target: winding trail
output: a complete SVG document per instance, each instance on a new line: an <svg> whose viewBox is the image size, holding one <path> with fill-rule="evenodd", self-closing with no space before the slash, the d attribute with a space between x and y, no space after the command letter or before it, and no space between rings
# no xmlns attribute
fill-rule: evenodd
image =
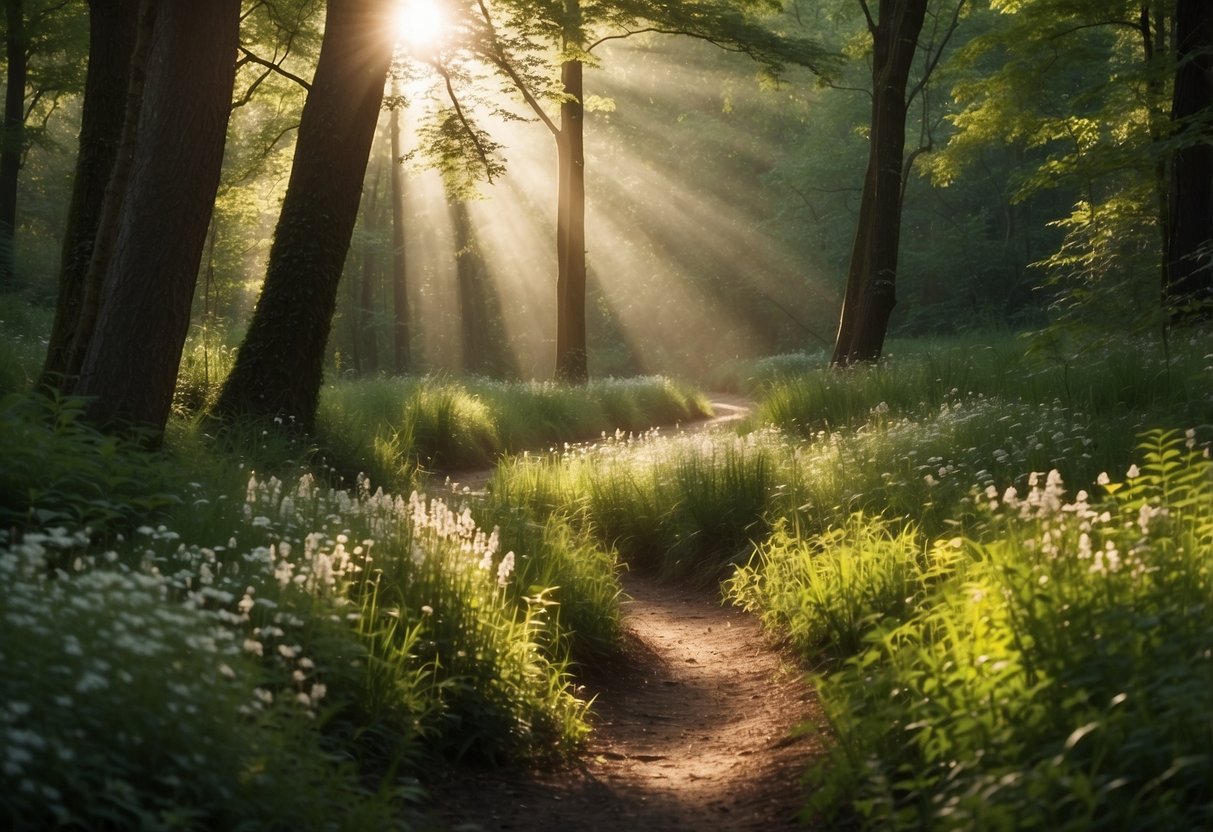
<svg viewBox="0 0 1213 832"><path fill-rule="evenodd" d="M661 582L647 575L624 574L626 643L622 660L584 680L587 695L594 696L592 735L580 760L573 767L541 772L461 772L456 780L432 786L439 821L456 830L573 830L589 832L682 832L802 829L795 817L804 800L799 780L812 758L822 752L822 740L815 734L793 735L793 729L802 723L825 724L817 700L788 657L769 644L754 617L722 605L714 591ZM745 418L746 403L712 398L718 414L710 425Z"/></svg>

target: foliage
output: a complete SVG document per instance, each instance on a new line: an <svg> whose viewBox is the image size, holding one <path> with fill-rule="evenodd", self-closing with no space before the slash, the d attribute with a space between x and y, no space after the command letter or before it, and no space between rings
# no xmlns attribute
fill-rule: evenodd
<svg viewBox="0 0 1213 832"><path fill-rule="evenodd" d="M1027 494L990 490L986 523L951 556L948 578L932 590L907 619L880 622L842 668L818 680L839 743L812 774L820 787L812 807L817 810L843 809L865 828L1033 828L1083 829L1110 824L1126 829L1207 825L1213 817L1213 798L1206 775L1211 739L1200 716L1212 705L1207 644L1212 628L1208 559L1213 538L1213 470L1206 455L1194 449L1193 434L1157 431L1142 437L1143 465L1133 465L1122 483L1101 475L1102 499L1081 491L1069 502L1059 474L1031 478Z"/></svg>
<svg viewBox="0 0 1213 832"><path fill-rule="evenodd" d="M367 471L377 480L395 484L406 483L418 467L452 471L486 466L498 455L593 437L609 429L635 430L697 418L707 413L707 401L690 386L659 377L627 380L605 379L578 386L538 383L496 382L485 379L460 380L428 377L405 379L371 379L339 383L325 390L318 416L320 440L344 469Z"/></svg>
<svg viewBox="0 0 1213 832"><path fill-rule="evenodd" d="M83 421L84 400L51 400L35 394L11 394L0 400L0 435L4 436L5 462L0 469L0 536L10 531L60 526L104 536L113 534L156 518L181 502L177 492L183 482L173 467L155 455L141 450L133 442L103 434Z"/></svg>
<svg viewBox="0 0 1213 832"><path fill-rule="evenodd" d="M567 446L563 452L513 458L500 465L488 487L496 503L524 506L539 516L567 514L599 539L613 546L630 565L701 579L714 577L748 550L750 543L766 534L767 514L778 498L776 457L785 448L776 436L760 433L742 437L706 433L664 436L656 430L635 437L619 433L593 445Z"/></svg>
<svg viewBox="0 0 1213 832"><path fill-rule="evenodd" d="M372 490L365 478L350 492L322 485L307 471L288 482L243 471L244 485L232 488L232 464L166 475L172 464L79 427L76 404L27 403L24 409L5 401L4 446L73 455L74 472L61 464L4 468L33 490L61 480L53 514L28 512L25 527L0 550L6 588L0 611L7 623L0 651L6 666L0 724L10 756L2 774L6 824L21 829L73 824L94 827L209 828L247 823L269 827L393 828L400 820L399 797L417 798L415 774L424 760L544 758L567 753L585 732L585 704L573 696L564 662L568 652L607 648L618 630L617 587L611 554L592 549L559 522L482 531L469 513L417 495L408 500ZM147 503L161 477L176 509L147 525ZM582 593L562 617L560 591L540 582L556 579ZM108 503L99 513L91 491L108 483ZM567 623L585 627L585 645ZM190 465L189 449L175 461ZM519 548L501 554L501 541Z"/></svg>

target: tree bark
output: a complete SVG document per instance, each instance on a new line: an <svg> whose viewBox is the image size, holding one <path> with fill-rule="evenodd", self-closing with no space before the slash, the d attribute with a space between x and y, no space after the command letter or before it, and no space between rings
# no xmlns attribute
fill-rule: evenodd
<svg viewBox="0 0 1213 832"><path fill-rule="evenodd" d="M880 0L878 19L870 25L874 45L872 69L873 87L869 161L863 186L859 216L832 363L836 366L875 360L881 355L891 313L896 302L895 288L899 248L908 79L925 15L927 0Z"/></svg>
<svg viewBox="0 0 1213 832"><path fill-rule="evenodd" d="M89 56L73 190L66 218L58 284L57 302L40 387L64 391L68 375L68 358L80 321L86 281L107 187L117 158L122 135L132 56L136 52L140 0L90 0Z"/></svg>
<svg viewBox="0 0 1213 832"><path fill-rule="evenodd" d="M3 130L0 140L0 289L12 288L16 285L15 248L16 209L18 178L24 141L24 101L28 64L28 40L24 17L23 0L6 0L6 44L7 70Z"/></svg>
<svg viewBox="0 0 1213 832"><path fill-rule="evenodd" d="M411 371L410 324L410 313L408 292L404 203L404 179L402 163L403 154L401 137L400 114L402 106L399 97L395 96L397 103L392 108L390 120L392 225L393 254L392 259L394 368L397 375L405 375Z"/></svg>
<svg viewBox="0 0 1213 832"><path fill-rule="evenodd" d="M270 252L265 281L246 336L215 409L220 416L294 417L304 429L312 429L322 380L326 340L330 332L340 278L348 250L392 52L390 15L391 5L387 0L349 0L328 3L325 30L316 71L302 114L291 175Z"/></svg>
<svg viewBox="0 0 1213 832"><path fill-rule="evenodd" d="M91 420L107 425L137 424L162 430L169 414L203 248L218 185L234 78L240 7L239 0L159 0L153 29L142 104L135 135L136 151L102 290L95 330L85 355L75 393L95 398L88 411Z"/></svg>
<svg viewBox="0 0 1213 832"><path fill-rule="evenodd" d="M588 380L586 315L585 199L584 115L583 94L583 63L576 60L566 60L562 65L562 83L565 96L560 109L560 129L556 137L558 157L557 286L557 334L555 375L558 380L580 384ZM580 0L566 0L565 46L581 46L580 21Z"/></svg>
<svg viewBox="0 0 1213 832"><path fill-rule="evenodd" d="M76 386L83 362L95 330L103 291L123 214L124 203L136 157L138 131L156 19L161 4L160 0L142 0L138 16L134 50L130 60L121 134L115 159L105 189L81 293L79 309L65 359L58 389L71 393Z"/></svg>
<svg viewBox="0 0 1213 832"><path fill-rule="evenodd" d="M361 357L360 372L372 372L378 369L378 345L374 324L375 288L379 280L379 246L378 233L380 229L380 201L379 197L382 175L382 157L377 165L364 215L367 239L363 246L362 257L362 273L359 288L359 299L356 320L356 337Z"/></svg>
<svg viewBox="0 0 1213 832"><path fill-rule="evenodd" d="M1213 101L1213 6L1206 0L1178 0L1176 11L1176 49L1177 63L1171 117L1180 145L1174 155L1170 177L1169 224L1166 251L1166 276L1163 289L1164 302L1172 322L1210 318L1213 299L1213 209L1213 123L1210 118Z"/></svg>

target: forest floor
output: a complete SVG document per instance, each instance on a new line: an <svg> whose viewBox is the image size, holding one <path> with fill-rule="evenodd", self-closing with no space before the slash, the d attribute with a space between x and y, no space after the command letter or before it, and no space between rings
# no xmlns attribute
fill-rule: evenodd
<svg viewBox="0 0 1213 832"><path fill-rule="evenodd" d="M795 733L800 724L824 725L820 705L792 659L770 644L754 617L723 605L717 591L666 582L643 574L624 573L624 654L608 667L591 668L578 680L593 699L591 735L580 757L565 767L547 770L461 770L446 781L429 784L439 827L460 830L575 830L589 832L681 832L803 829L795 818L803 803L802 775L812 759L823 752L823 739L815 732ZM744 417L748 407L743 401L713 397L718 417L683 429L698 429Z"/></svg>

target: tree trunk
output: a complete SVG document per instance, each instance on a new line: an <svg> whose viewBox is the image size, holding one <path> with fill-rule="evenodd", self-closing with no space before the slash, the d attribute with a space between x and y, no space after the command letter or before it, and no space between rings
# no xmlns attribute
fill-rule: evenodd
<svg viewBox="0 0 1213 832"><path fill-rule="evenodd" d="M360 283L358 308L356 317L358 338L363 368L367 372L378 370L378 356L376 331L373 323L375 289L379 273L379 246L378 233L380 229L379 212L379 197L382 175L382 160L377 165L367 205L364 214L367 237L362 254L362 275Z"/></svg>
<svg viewBox="0 0 1213 832"><path fill-rule="evenodd" d="M134 50L128 69L128 83L123 111L123 123L116 155L103 196L88 265L84 277L78 313L64 363L58 389L71 393L76 386L84 359L94 334L105 281L108 273L123 213L124 204L136 156L139 126L156 19L161 4L160 0L142 0L138 16Z"/></svg>
<svg viewBox="0 0 1213 832"><path fill-rule="evenodd" d="M396 96L397 103L392 108L390 122L392 229L393 254L392 258L394 367L396 375L405 375L411 371L410 330L410 314L408 293L404 205L404 175L402 163L403 152L401 138L400 115L402 105Z"/></svg>
<svg viewBox="0 0 1213 832"><path fill-rule="evenodd" d="M68 356L79 325L88 271L107 186L114 168L122 135L132 55L135 51L138 27L139 0L90 0L89 55L73 190L66 220L59 276L56 309L40 386L64 391L68 368Z"/></svg>
<svg viewBox="0 0 1213 832"><path fill-rule="evenodd" d="M560 131L556 138L558 154L557 291L557 314L556 379L580 384L588 379L586 320L586 296L584 142L583 67L582 62L570 60L562 63L562 85L566 98L562 101ZM566 42L580 47L580 0L568 0L566 9L570 22L566 27Z"/></svg>
<svg viewBox="0 0 1213 832"><path fill-rule="evenodd" d="M350 242L392 52L389 2L382 0L349 0L328 3L325 30L316 72L302 113L291 174L270 253L265 281L244 342L215 409L222 416L294 417L305 430L313 427L322 379L326 342L330 332L340 278Z"/></svg>
<svg viewBox="0 0 1213 832"><path fill-rule="evenodd" d="M16 285L15 252L16 207L18 178L24 141L24 101L28 63L28 40L24 22L23 0L6 0L6 44L7 70L3 130L0 140L0 289L11 289Z"/></svg>
<svg viewBox="0 0 1213 832"><path fill-rule="evenodd" d="M102 293L95 330L84 358L76 393L96 398L87 411L92 420L106 425L135 424L162 430L169 414L203 248L218 185L234 79L240 8L239 0L159 0L136 136L137 156L133 164Z"/></svg>
<svg viewBox="0 0 1213 832"><path fill-rule="evenodd" d="M1213 124L1210 120L1213 104L1213 6L1206 0L1178 0L1176 12L1176 44L1177 64L1171 116L1177 136L1181 139L1172 163L1169 206L1170 220L1167 244L1164 301L1173 322L1195 319L1208 319L1213 312L1209 306L1213 299L1213 188Z"/></svg>
<svg viewBox="0 0 1213 832"><path fill-rule="evenodd" d="M907 84L928 0L880 0L878 20L871 29L874 47L872 69L873 87L869 161L862 192L859 219L853 247L842 311L832 361L835 366L874 360L881 355L891 313L896 301L895 288L899 248Z"/></svg>

